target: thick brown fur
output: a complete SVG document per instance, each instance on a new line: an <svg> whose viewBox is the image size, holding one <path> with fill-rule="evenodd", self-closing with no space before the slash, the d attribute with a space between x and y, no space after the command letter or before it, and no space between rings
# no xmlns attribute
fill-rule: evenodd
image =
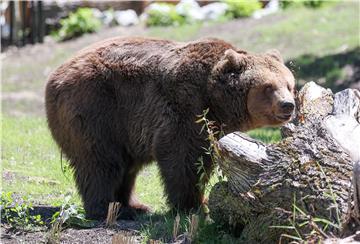
<svg viewBox="0 0 360 244"><path fill-rule="evenodd" d="M290 71L283 65L281 59L276 52L260 55L249 54L234 47L230 44L218 39L207 39L186 43L140 38L115 38L98 43L83 50L73 58L58 68L49 78L46 89L46 109L49 127L55 140L69 160L74 172L76 183L88 216L92 218L105 218L109 201L120 201L124 207L146 208L135 200L133 193L136 176L143 166L154 160L158 162L169 204L174 207L187 210L199 206L203 199L202 187L206 182L200 182L200 176L204 171L198 171L198 159L203 155L205 173L210 174L213 166L202 147L207 147L206 134L200 132L201 125L195 123L196 117L206 109L210 109L209 118L224 126L227 133L236 130L247 130L267 125L278 125L288 120L278 105L285 99L293 99L293 78Z"/></svg>

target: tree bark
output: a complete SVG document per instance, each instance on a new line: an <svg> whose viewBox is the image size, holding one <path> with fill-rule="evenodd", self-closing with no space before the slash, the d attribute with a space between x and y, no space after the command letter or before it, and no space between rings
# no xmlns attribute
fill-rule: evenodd
<svg viewBox="0 0 360 244"><path fill-rule="evenodd" d="M354 234L356 229L360 227L359 203L360 183L360 163L354 163L360 160L360 91L348 89L335 94L311 82L305 85L299 93L297 100L297 114L294 120L281 128L283 139L278 143L266 145L239 132L230 134L222 138L217 144L219 154L219 166L228 180L216 184L211 191L209 198L210 213L213 220L231 228L246 243L272 243L291 235L296 239L325 239L334 235L338 236Z"/></svg>

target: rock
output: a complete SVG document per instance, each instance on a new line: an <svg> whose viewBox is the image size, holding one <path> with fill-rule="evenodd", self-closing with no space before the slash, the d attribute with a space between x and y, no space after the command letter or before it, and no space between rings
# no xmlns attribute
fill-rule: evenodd
<svg viewBox="0 0 360 244"><path fill-rule="evenodd" d="M201 8L198 3L194 0L181 0L176 6L176 11L178 14L183 16L190 22L202 20L204 19L204 15L202 11L201 12Z"/></svg>
<svg viewBox="0 0 360 244"><path fill-rule="evenodd" d="M224 16L229 7L228 6L226 3L216 2L214 3L208 4L202 7L201 10L204 16L204 19L209 20L216 20L220 18L222 16Z"/></svg>
<svg viewBox="0 0 360 244"><path fill-rule="evenodd" d="M115 12L114 16L117 23L122 26L128 26L135 25L139 23L139 19L135 11L130 9L126 10L120 11L115 11Z"/></svg>
<svg viewBox="0 0 360 244"><path fill-rule="evenodd" d="M279 6L279 0L271 0L266 6L265 8L261 9L258 10L253 13L253 17L256 19L262 18L264 16L274 13L278 11L280 7Z"/></svg>
<svg viewBox="0 0 360 244"><path fill-rule="evenodd" d="M115 20L115 16L114 16L115 14L113 10L106 10L108 11L104 11L103 14L104 14L102 20L103 24L105 24L107 26L113 26L117 25L117 21Z"/></svg>

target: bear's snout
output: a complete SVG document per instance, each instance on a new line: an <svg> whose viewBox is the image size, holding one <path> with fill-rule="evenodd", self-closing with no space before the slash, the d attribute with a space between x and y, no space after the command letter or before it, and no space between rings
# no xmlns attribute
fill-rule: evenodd
<svg viewBox="0 0 360 244"><path fill-rule="evenodd" d="M295 107L295 103L292 101L288 101L284 100L286 101L281 101L280 104L281 111L285 114L292 114L292 111L293 113Z"/></svg>

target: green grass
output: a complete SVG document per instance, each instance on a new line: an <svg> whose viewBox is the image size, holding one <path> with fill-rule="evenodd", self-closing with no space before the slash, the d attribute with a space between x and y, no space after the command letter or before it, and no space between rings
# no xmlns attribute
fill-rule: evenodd
<svg viewBox="0 0 360 244"><path fill-rule="evenodd" d="M256 129L248 132L247 134L251 137L262 141L265 143L274 143L280 140L281 138L280 130L277 128L265 128L261 129Z"/></svg>
<svg viewBox="0 0 360 244"><path fill-rule="evenodd" d="M289 9L278 13L272 16L268 16L258 20L249 20L243 23L239 23L231 32L224 23L216 23L192 25L186 25L178 27L154 28L149 28L146 35L177 40L181 41L201 38L205 36L217 37L228 41L240 48L255 52L263 52L269 49L278 48L284 57L289 60L305 54L315 54L319 56L327 55L336 52L345 47L349 49L359 46L359 21L358 23L360 2L356 1L346 1L342 2L334 2L326 4L323 7L316 9L307 8L303 6Z"/></svg>
<svg viewBox="0 0 360 244"><path fill-rule="evenodd" d="M257 39L262 45L274 47L278 46L287 57L296 57L305 53L315 53L320 56L331 53L345 45L351 48L359 45L359 38L358 34L359 28L359 22L353 19L359 19L359 4L355 2L347 2L340 5L336 4L331 4L319 9L299 8L290 9L283 13L284 19L278 22L270 28L266 25L258 26L255 30L261 34L261 38ZM260 43L255 43L255 46L261 46Z"/></svg>
<svg viewBox="0 0 360 244"><path fill-rule="evenodd" d="M39 203L48 204L61 204L65 194L70 193L74 194L76 191L71 177L66 178L61 169L60 154L48 131L45 120L41 118L20 118L2 117L2 149L3 191L11 191L24 196L28 196L29 200Z"/></svg>

